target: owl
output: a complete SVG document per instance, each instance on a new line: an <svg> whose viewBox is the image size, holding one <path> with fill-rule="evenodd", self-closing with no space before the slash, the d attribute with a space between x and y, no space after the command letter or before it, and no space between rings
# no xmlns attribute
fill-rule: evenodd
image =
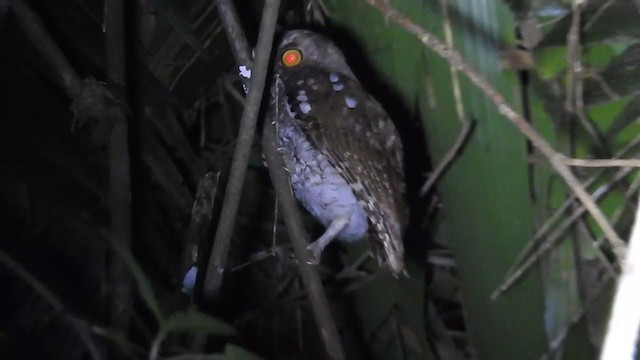
<svg viewBox="0 0 640 360"><path fill-rule="evenodd" d="M347 64L344 56L337 46L324 36L305 30L293 30L285 33L277 49L272 89L272 112L280 151L289 175L293 193L302 204L327 230L308 248L314 261L319 261L323 249L334 239L351 242L368 239L370 250L380 264L397 277L404 269L402 233L406 211L402 144L396 128L383 108L363 87Z"/></svg>

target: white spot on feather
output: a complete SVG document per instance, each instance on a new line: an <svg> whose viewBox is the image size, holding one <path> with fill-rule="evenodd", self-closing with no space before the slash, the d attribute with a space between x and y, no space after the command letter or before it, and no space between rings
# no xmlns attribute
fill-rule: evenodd
<svg viewBox="0 0 640 360"><path fill-rule="evenodd" d="M329 77L331 82L334 83L335 83L339 81L339 77L338 74L332 73L330 73Z"/></svg>
<svg viewBox="0 0 640 360"><path fill-rule="evenodd" d="M332 86L334 90L334 91L338 92L342 90L343 90L344 86L342 83L336 83L332 84Z"/></svg>
<svg viewBox="0 0 640 360"><path fill-rule="evenodd" d="M304 94L300 94L295 98L299 101L304 102L308 101L308 97Z"/></svg>
<svg viewBox="0 0 640 360"><path fill-rule="evenodd" d="M311 110L311 105L307 102L301 102L299 105L299 107L303 114L306 114L310 112Z"/></svg>
<svg viewBox="0 0 640 360"><path fill-rule="evenodd" d="M345 102L348 108L352 109L356 107L357 103L356 99L352 97L346 96L345 97Z"/></svg>

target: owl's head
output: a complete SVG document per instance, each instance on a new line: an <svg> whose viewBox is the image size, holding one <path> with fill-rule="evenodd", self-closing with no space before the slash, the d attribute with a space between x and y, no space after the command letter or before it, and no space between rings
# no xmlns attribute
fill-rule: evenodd
<svg viewBox="0 0 640 360"><path fill-rule="evenodd" d="M355 79L354 75L346 62L342 51L331 41L327 38L314 32L306 30L293 30L285 33L277 49L276 68L276 72L282 72L290 70L294 70L302 66L314 66L330 72L342 73Z"/></svg>

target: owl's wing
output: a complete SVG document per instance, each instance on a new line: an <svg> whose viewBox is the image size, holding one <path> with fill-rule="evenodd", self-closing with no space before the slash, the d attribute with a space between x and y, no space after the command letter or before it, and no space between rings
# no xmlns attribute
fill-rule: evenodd
<svg viewBox="0 0 640 360"><path fill-rule="evenodd" d="M370 241L371 248L380 262L385 264L395 271L402 266L403 251L402 236L403 215L406 211L403 197L404 189L402 147L396 128L382 107L361 86L358 82L340 74L331 73L315 68L305 68L282 77L287 103L293 117L311 144L322 152L330 162L345 178L360 201L371 222L375 238Z"/></svg>

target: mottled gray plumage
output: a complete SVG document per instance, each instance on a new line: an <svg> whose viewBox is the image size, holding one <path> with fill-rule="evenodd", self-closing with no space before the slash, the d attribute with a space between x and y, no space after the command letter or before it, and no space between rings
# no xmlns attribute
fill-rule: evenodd
<svg viewBox="0 0 640 360"><path fill-rule="evenodd" d="M310 213L328 229L310 248L317 259L326 245L334 238L346 241L354 241L368 237L371 250L381 264L397 276L404 268L402 236L403 219L406 209L403 198L404 188L401 142L395 126L377 101L365 91L348 66L341 51L327 38L309 31L295 30L286 33L278 47L272 91L274 104L273 109L279 144L289 173L294 194ZM302 56L300 63L289 67L283 63L282 54L291 49L298 50Z"/></svg>

